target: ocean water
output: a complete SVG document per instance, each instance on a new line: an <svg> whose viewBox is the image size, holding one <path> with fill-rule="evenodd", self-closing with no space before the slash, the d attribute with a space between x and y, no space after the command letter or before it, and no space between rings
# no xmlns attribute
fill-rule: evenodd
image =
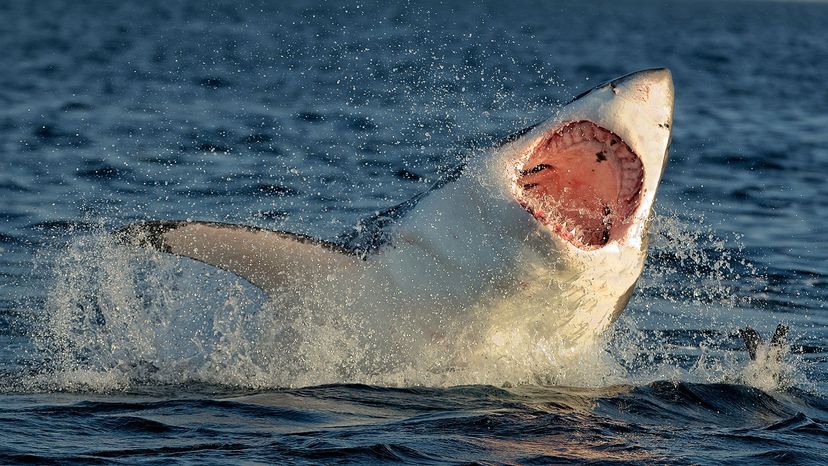
<svg viewBox="0 0 828 466"><path fill-rule="evenodd" d="M0 386L0 462L245 463L616 463L671 464L762 463L823 464L828 462L828 242L828 85L828 3L818 2L726 1L722 2L654 1L428 3L192 2L31 2L11 0L0 3ZM362 218L426 190L463 157L552 114L558 106L596 84L628 72L659 65L673 70L677 104L670 161L660 186L647 266L629 308L594 350L573 360L553 353L524 365L518 358L483 373L452 365L429 353L417 367L394 364L394 354L377 355L355 344L352 326L281 308L242 280L198 263L119 245L107 232L139 219L196 219L248 224L332 238ZM749 325L768 338L778 323L788 324L790 347L779 361L762 348L756 362L749 359L737 331Z"/></svg>

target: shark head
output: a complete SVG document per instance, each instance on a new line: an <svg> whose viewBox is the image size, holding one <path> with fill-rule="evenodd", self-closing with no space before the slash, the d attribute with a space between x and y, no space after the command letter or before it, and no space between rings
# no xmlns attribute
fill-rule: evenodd
<svg viewBox="0 0 828 466"><path fill-rule="evenodd" d="M670 72L665 69L653 69L633 73L600 85L580 95L551 118L540 124L519 140L505 165L512 195L536 220L550 229L570 249L581 251L596 251L614 244L641 248L660 179L667 161L673 114L673 86Z"/></svg>
<svg viewBox="0 0 828 466"><path fill-rule="evenodd" d="M498 256L513 257L525 277L525 291L515 293L514 315L497 318L503 322L514 322L524 317L529 322L546 321L550 329L573 341L597 335L609 326L626 306L644 266L647 246L647 231L659 182L667 162L672 126L674 92L671 74L667 69L651 69L633 73L597 86L577 97L549 119L514 137L484 159L482 176L488 189L494 188L498 208L509 213L499 215L502 235L511 239L514 253Z"/></svg>

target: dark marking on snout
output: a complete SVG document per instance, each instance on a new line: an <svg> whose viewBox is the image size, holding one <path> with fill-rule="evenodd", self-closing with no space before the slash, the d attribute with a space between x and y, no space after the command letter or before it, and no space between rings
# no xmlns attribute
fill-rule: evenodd
<svg viewBox="0 0 828 466"><path fill-rule="evenodd" d="M539 183L528 183L523 185L523 189L526 190L534 188L539 185L537 184Z"/></svg>
<svg viewBox="0 0 828 466"><path fill-rule="evenodd" d="M607 160L606 154L602 151L600 151L596 153L596 160L599 164L600 163Z"/></svg>
<svg viewBox="0 0 828 466"><path fill-rule="evenodd" d="M618 141L614 139L613 138L610 142L610 146L613 146L618 143Z"/></svg>
<svg viewBox="0 0 828 466"><path fill-rule="evenodd" d="M618 94L620 91L618 88L619 83L621 83L630 76L647 71L657 71L666 69L664 68L652 68L650 69L642 70L630 73L626 75L617 78L610 81L604 82L594 87L579 94L570 101L569 103L573 102L586 96L592 92L601 89L610 88L614 94Z"/></svg>

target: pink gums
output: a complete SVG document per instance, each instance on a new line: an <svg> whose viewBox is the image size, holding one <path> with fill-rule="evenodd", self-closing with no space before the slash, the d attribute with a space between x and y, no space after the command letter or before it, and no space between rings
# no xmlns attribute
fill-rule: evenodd
<svg viewBox="0 0 828 466"><path fill-rule="evenodd" d="M596 249L622 237L628 228L630 219L638 206L643 182L643 167L639 158L619 136L588 121L579 121L567 125L547 135L520 170L517 181L520 193L519 202L539 220L548 225L560 236L581 249Z"/></svg>

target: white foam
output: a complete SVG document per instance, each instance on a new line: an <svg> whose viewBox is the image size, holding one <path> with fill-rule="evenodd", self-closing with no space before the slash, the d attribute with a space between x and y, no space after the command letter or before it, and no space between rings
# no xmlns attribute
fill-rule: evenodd
<svg viewBox="0 0 828 466"><path fill-rule="evenodd" d="M650 314L663 311L655 305L667 303L678 312L674 324L678 328L712 305L726 307L745 297L732 296L730 261L736 260L720 250L713 259L701 248L719 245L716 239L690 231L688 226L671 216L657 218L653 225L652 251L669 254L698 267L681 281L695 290L678 289L675 281L668 280L671 264L657 264L645 273L642 285L648 296L659 295L659 300L636 298L629 313L595 347L572 349L522 328L492 341L501 347L496 351L481 351L474 339L486 317L455 323L446 318L446 310L435 310L433 318L442 319L443 335L421 335L415 320L389 312L388 329L394 335L372 333L364 329L377 327L358 315L329 307L322 295L309 293L303 305L286 308L234 276L185 259L121 245L103 231L73 239L65 248L44 256L55 275L38 323L35 342L45 363L45 368L23 385L45 389L108 391L126 389L137 384L173 384L206 383L256 388L296 387L329 383L363 383L398 386L524 383L595 387L624 383L642 383L661 378L702 381L737 381L765 389L776 389L800 382L782 362L772 372L757 364L746 365L746 353L722 349L725 337L719 336L697 348L674 348L667 341L645 337L644 328L654 326ZM677 355L686 352L697 362L683 369Z"/></svg>

